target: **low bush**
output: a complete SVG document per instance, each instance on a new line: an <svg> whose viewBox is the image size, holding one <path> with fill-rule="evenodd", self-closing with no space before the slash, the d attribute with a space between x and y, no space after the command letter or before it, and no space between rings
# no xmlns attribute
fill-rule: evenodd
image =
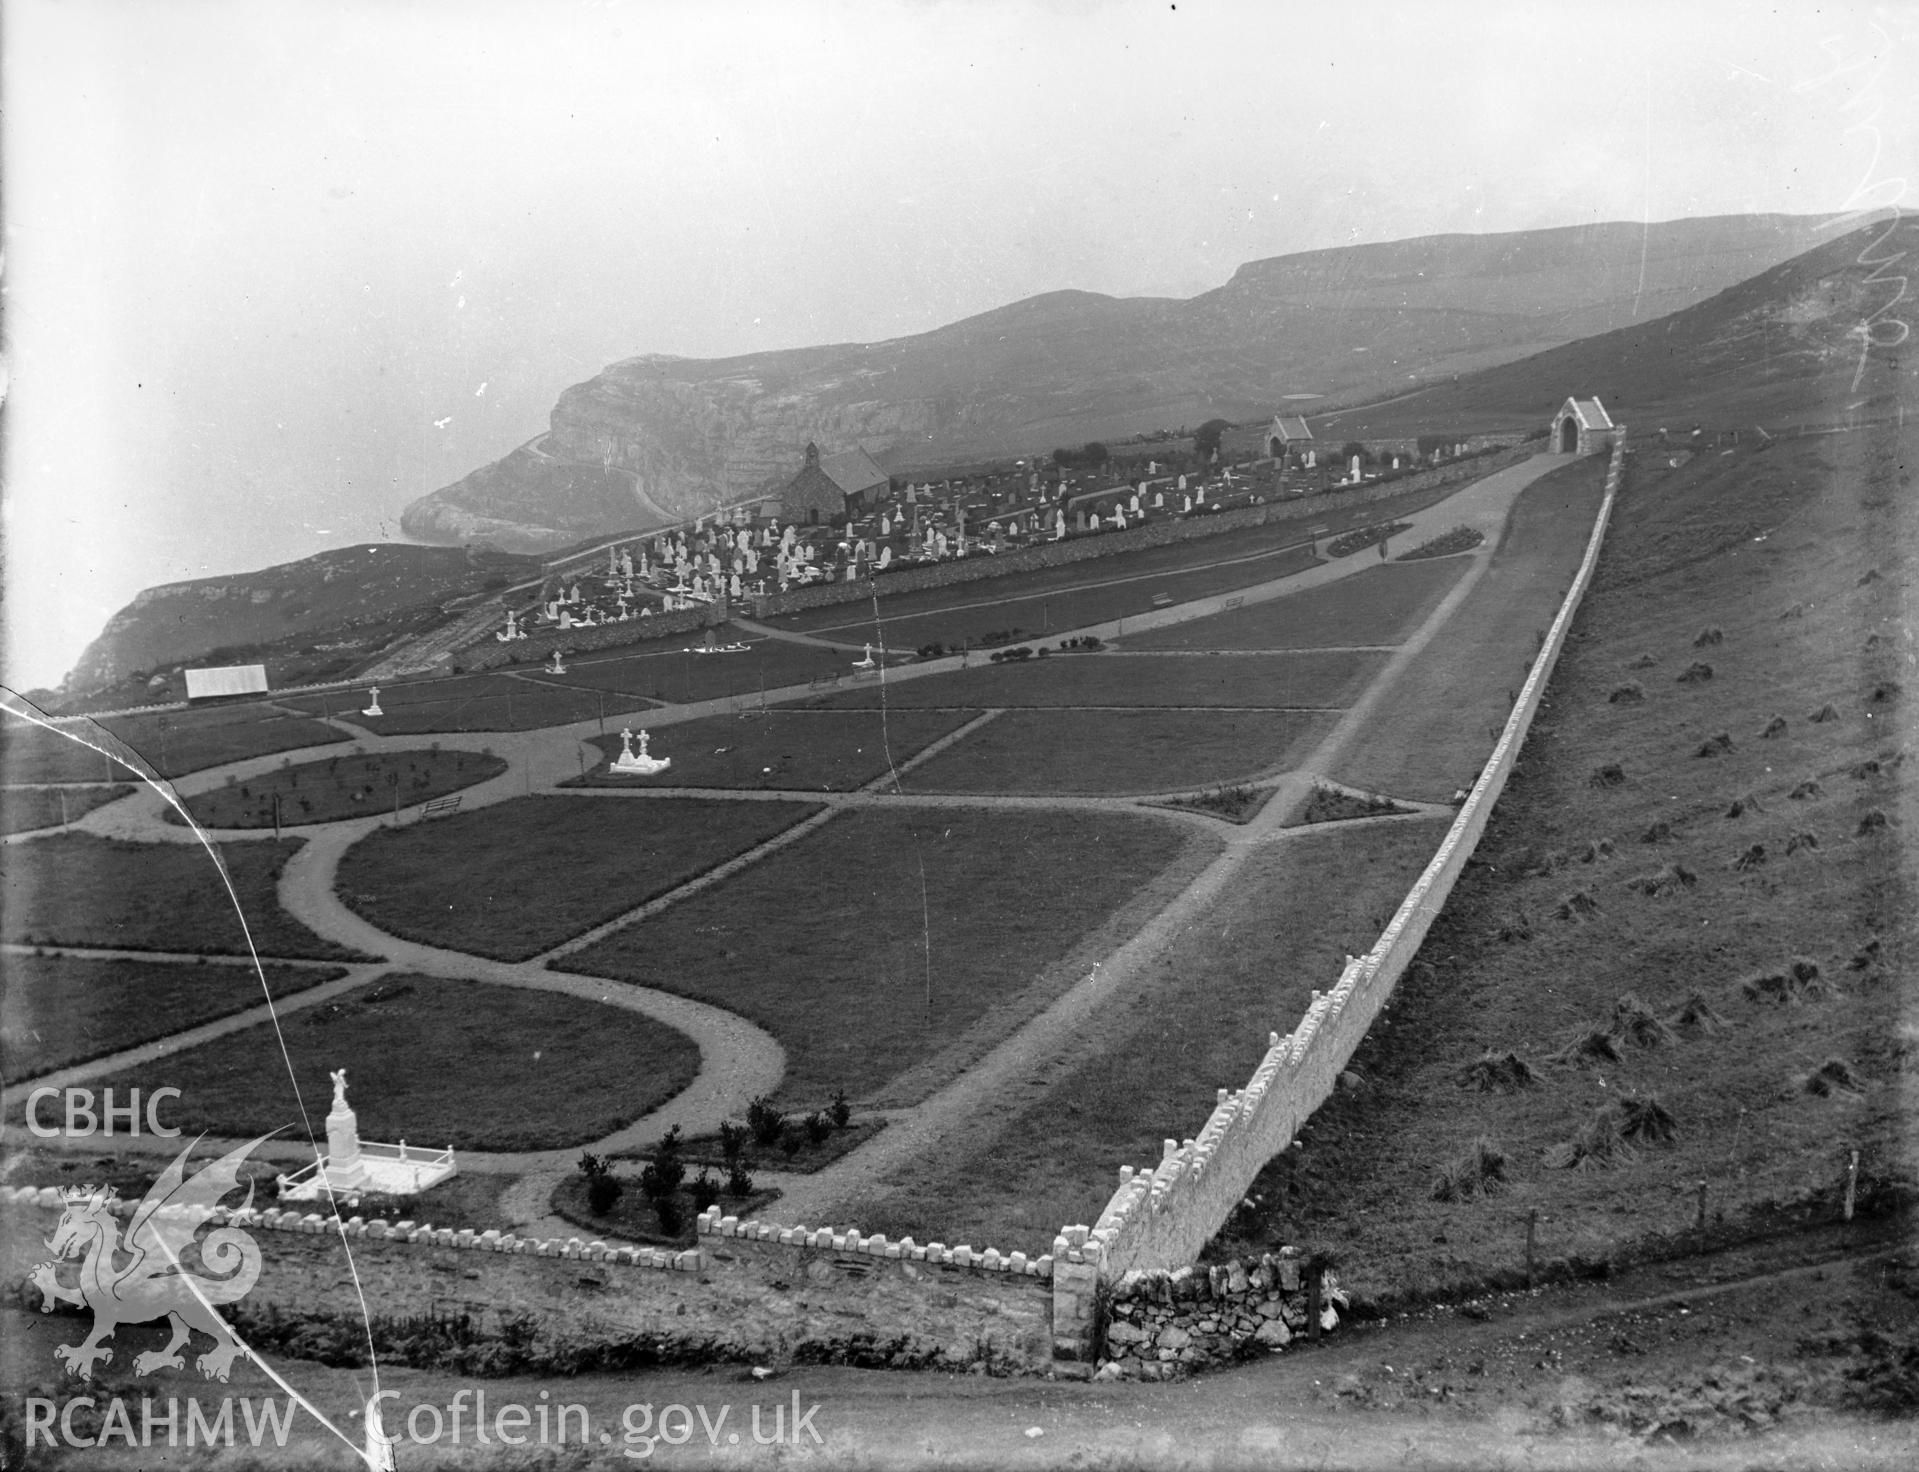
<svg viewBox="0 0 1919 1472"><path fill-rule="evenodd" d="M749 1104L747 1114L747 1126L756 1142L762 1146L771 1146L779 1140L786 1118L785 1113L777 1108L764 1096L756 1096Z"/></svg>
<svg viewBox="0 0 1919 1472"><path fill-rule="evenodd" d="M1484 542L1484 533L1475 528L1461 525L1398 555L1396 561L1413 561L1451 555L1476 548Z"/></svg>

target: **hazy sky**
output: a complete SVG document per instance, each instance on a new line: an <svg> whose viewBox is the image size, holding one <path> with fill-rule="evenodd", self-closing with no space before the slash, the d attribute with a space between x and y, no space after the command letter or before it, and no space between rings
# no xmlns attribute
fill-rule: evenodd
<svg viewBox="0 0 1919 1472"><path fill-rule="evenodd" d="M350 542L396 536L402 506L542 431L556 393L614 359L652 350L701 355L909 333L1047 289L1188 295L1222 283L1243 260L1330 245L1434 233L1760 211L1815 212L1903 203L1914 161L1917 6L1723 4L1162 3L621 3L617 0L377 0L11 0L5 15L7 684L56 682L109 615L144 585L264 565Z"/></svg>

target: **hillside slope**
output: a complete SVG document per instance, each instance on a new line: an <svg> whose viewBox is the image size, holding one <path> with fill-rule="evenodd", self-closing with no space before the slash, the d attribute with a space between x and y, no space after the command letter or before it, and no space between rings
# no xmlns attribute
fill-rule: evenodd
<svg viewBox="0 0 1919 1472"><path fill-rule="evenodd" d="M1913 312L1897 257L1913 258L1919 246L1919 217L1862 226L1663 319L1620 328L1399 397L1391 402L1313 419L1313 429L1323 439L1396 437L1429 432L1541 428L1540 403L1568 393L1601 397L1618 421L1649 429L1673 421L1734 425L1771 422L1769 427L1841 418L1855 402L1887 409L1897 391L1895 380L1859 372L1864 331L1891 347Z"/></svg>
<svg viewBox="0 0 1919 1472"><path fill-rule="evenodd" d="M519 550L548 549L592 530L637 526L623 493L679 516L747 496L794 473L809 438L834 448L861 442L886 465L1030 450L1205 420L1266 416L1291 392L1351 399L1430 375L1471 369L1684 307L1816 244L1819 221L1811 217L1742 216L1641 225L1608 224L1485 236L1450 235L1302 253L1246 264L1224 286L1188 300L1051 292L911 337L702 360L646 355L618 363L562 394L537 453L520 452L410 504L402 522L408 535L427 542L486 537Z"/></svg>

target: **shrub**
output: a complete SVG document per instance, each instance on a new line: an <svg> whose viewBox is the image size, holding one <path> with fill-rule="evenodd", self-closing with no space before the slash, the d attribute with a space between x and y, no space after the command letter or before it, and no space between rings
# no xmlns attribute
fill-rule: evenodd
<svg viewBox="0 0 1919 1472"><path fill-rule="evenodd" d="M823 1112L817 1112L808 1116L803 1123L807 1139L815 1146L823 1144L832 1132L832 1122L828 1115Z"/></svg>
<svg viewBox="0 0 1919 1472"><path fill-rule="evenodd" d="M755 1141L762 1146L770 1146L779 1139L786 1118L785 1113L777 1108L764 1096L757 1096L749 1104L747 1114L747 1125Z"/></svg>
<svg viewBox="0 0 1919 1472"><path fill-rule="evenodd" d="M834 1127L844 1130L849 1126L852 1111L844 1089L840 1088L835 1091L829 1110Z"/></svg>
<svg viewBox="0 0 1919 1472"><path fill-rule="evenodd" d="M677 1199L671 1195L652 1199L661 1233L668 1237L677 1237L681 1232L684 1222L684 1213Z"/></svg>
<svg viewBox="0 0 1919 1472"><path fill-rule="evenodd" d="M689 1193L697 1212L703 1212L718 1201L721 1193L720 1183L703 1167L689 1188Z"/></svg>
<svg viewBox="0 0 1919 1472"><path fill-rule="evenodd" d="M1729 733L1722 732L1710 738L1696 750L1695 756L1699 758L1709 758L1734 751L1734 745Z"/></svg>
<svg viewBox="0 0 1919 1472"><path fill-rule="evenodd" d="M719 1131L723 1159L730 1165L740 1159L748 1133L746 1129L729 1121L723 1121Z"/></svg>
<svg viewBox="0 0 1919 1472"><path fill-rule="evenodd" d="M751 1195L754 1189L754 1181L748 1170L745 1160L735 1160L730 1166L725 1189L727 1194L735 1200L743 1199Z"/></svg>
<svg viewBox="0 0 1919 1472"><path fill-rule="evenodd" d="M1475 1138L1468 1151L1436 1172L1431 1189L1432 1199L1443 1202L1461 1202L1498 1193L1508 1185L1506 1173L1507 1156L1485 1136Z"/></svg>
<svg viewBox="0 0 1919 1472"><path fill-rule="evenodd" d="M1645 696L1642 685L1636 681L1630 681L1614 688L1608 697L1609 703L1618 704L1639 704L1644 702Z"/></svg>
<svg viewBox="0 0 1919 1472"><path fill-rule="evenodd" d="M804 1129L796 1123L787 1123L782 1131L778 1143L782 1153L790 1159L796 1155L805 1142L806 1135Z"/></svg>
<svg viewBox="0 0 1919 1472"><path fill-rule="evenodd" d="M1588 786L1595 788L1611 788L1623 785L1627 779L1619 763L1606 763L1594 768L1587 780Z"/></svg>
<svg viewBox="0 0 1919 1472"><path fill-rule="evenodd" d="M1710 681L1713 677L1713 669L1711 665L1703 662L1694 662L1676 678L1676 683L1689 684L1698 684Z"/></svg>
<svg viewBox="0 0 1919 1472"><path fill-rule="evenodd" d="M685 1177L685 1165L681 1157L680 1126L674 1125L655 1147L654 1155L642 1171L639 1179L642 1192L657 1204L672 1198L678 1191ZM670 1234L678 1229L666 1227L662 1216L663 1229Z"/></svg>
<svg viewBox="0 0 1919 1472"><path fill-rule="evenodd" d="M1484 543L1484 534L1476 528L1460 525L1399 555L1395 560L1410 561L1444 556L1473 549Z"/></svg>
<svg viewBox="0 0 1919 1472"><path fill-rule="evenodd" d="M1788 728L1788 723L1782 715L1774 714L1761 732L1760 739L1772 739L1777 736L1784 734Z"/></svg>
<svg viewBox="0 0 1919 1472"><path fill-rule="evenodd" d="M1701 631L1693 641L1693 647L1698 648L1721 645L1724 637L1722 630L1716 626L1709 626Z"/></svg>
<svg viewBox="0 0 1919 1472"><path fill-rule="evenodd" d="M611 1210L623 1194L623 1185L611 1175L600 1175L589 1178L586 1191L589 1208L595 1215L604 1215Z"/></svg>

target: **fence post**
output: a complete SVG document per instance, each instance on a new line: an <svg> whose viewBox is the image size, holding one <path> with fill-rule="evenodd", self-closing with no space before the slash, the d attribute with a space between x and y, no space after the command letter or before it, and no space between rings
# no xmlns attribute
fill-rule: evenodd
<svg viewBox="0 0 1919 1472"><path fill-rule="evenodd" d="M1846 1183L1843 1216L1845 1221L1851 1222L1854 1215L1856 1192L1856 1183L1859 1159L1859 1152L1855 1149L1850 1152Z"/></svg>
<svg viewBox="0 0 1919 1472"><path fill-rule="evenodd" d="M1525 1286L1530 1289L1534 1284L1534 1276L1536 1229L1539 1215L1538 1208L1534 1207L1529 1210L1527 1225L1525 1253Z"/></svg>
<svg viewBox="0 0 1919 1472"><path fill-rule="evenodd" d="M1707 1181L1701 1180L1697 1187L1697 1209L1696 1228L1703 1233L1707 1222L1707 1208L1708 1186Z"/></svg>

